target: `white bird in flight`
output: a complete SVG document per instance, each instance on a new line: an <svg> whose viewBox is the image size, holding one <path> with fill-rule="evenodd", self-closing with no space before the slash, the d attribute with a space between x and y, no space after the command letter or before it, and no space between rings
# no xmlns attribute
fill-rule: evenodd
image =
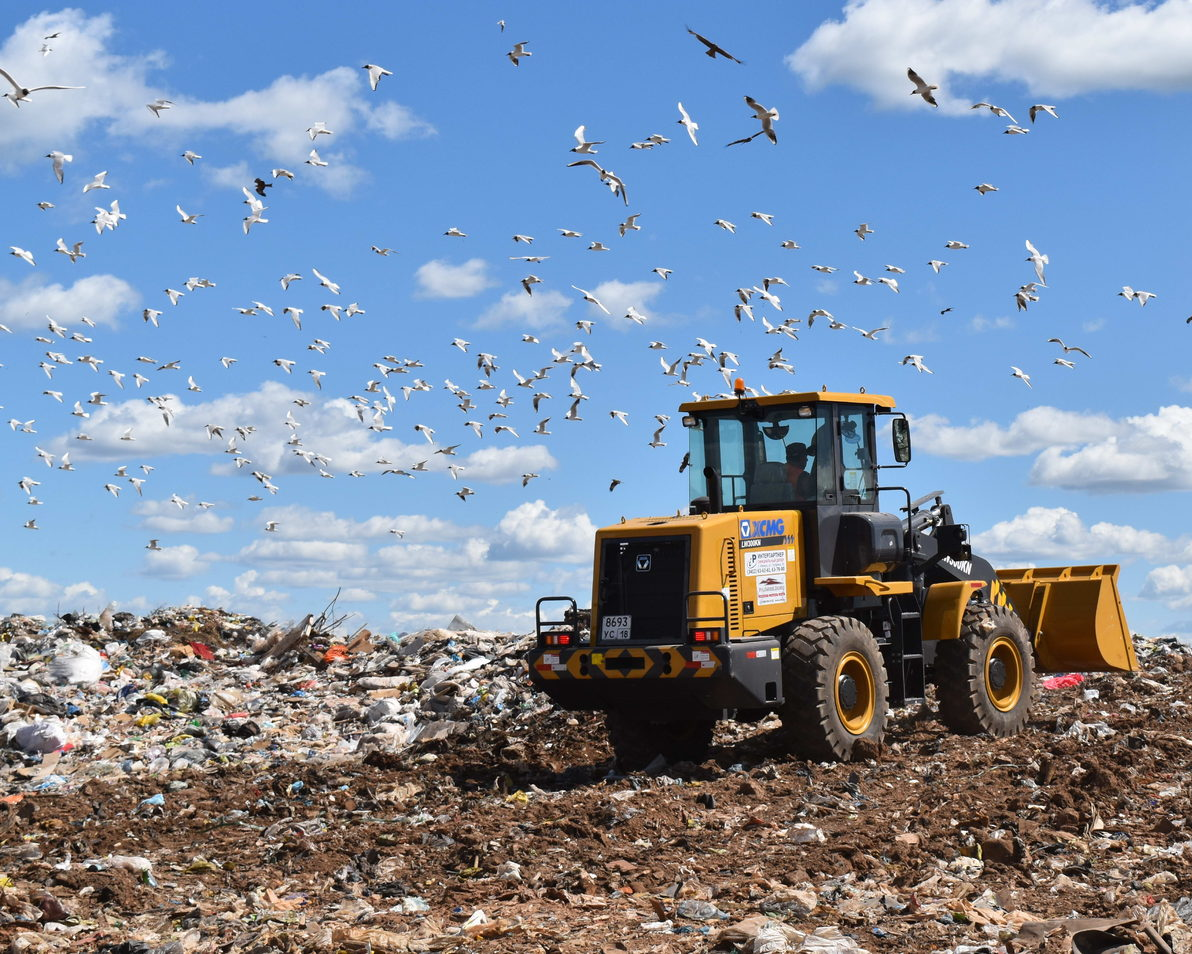
<svg viewBox="0 0 1192 954"><path fill-rule="evenodd" d="M598 152L593 146L604 144L605 141L587 141L585 138L585 125L580 124L575 130L573 135L577 142L577 146L572 148L571 152L583 154L594 154Z"/></svg>
<svg viewBox="0 0 1192 954"><path fill-rule="evenodd" d="M698 146L698 142L696 134L699 128L698 124L692 120L680 100L677 105L682 118L676 121L684 126L693 144Z"/></svg>
<svg viewBox="0 0 1192 954"><path fill-rule="evenodd" d="M57 150L54 150L46 154L46 158L51 158L53 171L57 180L61 185L64 181L64 163L73 161L73 155L63 153Z"/></svg>
<svg viewBox="0 0 1192 954"><path fill-rule="evenodd" d="M375 91L382 76L392 76L392 72L378 65L372 64L363 64L362 69L368 70L368 76L371 89Z"/></svg>
<svg viewBox="0 0 1192 954"><path fill-rule="evenodd" d="M312 267L312 272L316 278L318 278L321 286L325 287L334 294L340 294L340 285L331 281L325 276L321 274L318 270Z"/></svg>
<svg viewBox="0 0 1192 954"><path fill-rule="evenodd" d="M1015 119L1008 111L1001 107L987 102L978 102L970 106L970 109L988 108L992 114L999 117L1008 119L1012 123L1016 123Z"/></svg>
<svg viewBox="0 0 1192 954"><path fill-rule="evenodd" d="M901 365L911 365L918 371L922 373L928 373L933 374L933 372L923 364L923 356L911 354L905 356L900 362Z"/></svg>
<svg viewBox="0 0 1192 954"><path fill-rule="evenodd" d="M935 85L929 85L915 72L913 68L907 68L907 75L911 82L915 85L915 89L911 91L911 95L919 95L928 103L934 107L938 107L938 103L933 96L933 91L937 90L939 87Z"/></svg>
<svg viewBox="0 0 1192 954"><path fill-rule="evenodd" d="M1041 285L1046 285L1044 274L1044 266L1050 263L1047 255L1039 252L1028 238L1025 242L1025 248L1031 253L1026 260L1033 263L1037 281Z"/></svg>
<svg viewBox="0 0 1192 954"><path fill-rule="evenodd" d="M1049 343L1056 343L1062 348L1065 354L1072 352L1078 352L1088 358L1092 356L1084 349L1078 346L1068 346L1058 336L1047 339Z"/></svg>
<svg viewBox="0 0 1192 954"><path fill-rule="evenodd" d="M7 92L3 95L16 107L20 107L21 102L27 99L31 93L43 90L71 90L84 89L85 87L50 85L37 86L29 88L21 86L7 71L0 69L0 76L4 77L13 88L11 92Z"/></svg>
<svg viewBox="0 0 1192 954"><path fill-rule="evenodd" d="M95 175L91 181L84 186L82 191L85 194L93 189L110 189L111 187L104 182L108 171L105 170Z"/></svg>
<svg viewBox="0 0 1192 954"><path fill-rule="evenodd" d="M580 292L582 295L585 301L595 305L603 311L607 315L611 315L607 308L593 295L589 292L579 287L572 284L571 287Z"/></svg>

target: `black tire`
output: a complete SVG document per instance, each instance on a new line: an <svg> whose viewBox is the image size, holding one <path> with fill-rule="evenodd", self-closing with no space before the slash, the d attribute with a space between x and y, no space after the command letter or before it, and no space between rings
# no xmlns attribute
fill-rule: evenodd
<svg viewBox="0 0 1192 954"><path fill-rule="evenodd" d="M988 604L972 604L965 610L959 638L939 641L936 649L934 682L936 686L940 718L949 729L961 734L1003 737L1017 734L1026 726L1034 693L1034 662L1030 637L1018 616L1005 607Z"/></svg>
<svg viewBox="0 0 1192 954"><path fill-rule="evenodd" d="M712 741L714 722L709 720L684 720L669 722L660 722L641 719L623 710L613 710L606 713L605 719L609 738L617 766L623 771L635 771L645 768L660 754L669 764L684 761L699 762L705 759Z"/></svg>
<svg viewBox="0 0 1192 954"><path fill-rule="evenodd" d="M828 616L803 622L787 639L782 660L784 702L780 710L784 734L796 755L819 761L849 761L858 742L866 739L876 747L882 741L888 713L888 683L883 658L871 630L853 618Z"/></svg>

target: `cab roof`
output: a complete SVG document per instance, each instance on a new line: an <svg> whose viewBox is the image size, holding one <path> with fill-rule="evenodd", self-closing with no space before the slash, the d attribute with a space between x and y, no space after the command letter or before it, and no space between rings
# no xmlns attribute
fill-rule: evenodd
<svg viewBox="0 0 1192 954"><path fill-rule="evenodd" d="M769 407L815 403L837 403L874 406L882 408L895 408L895 401L891 396L861 392L833 392L824 390L816 392L787 392L771 395L708 399L682 403L678 409L682 413L704 411L731 410L737 407L741 400L750 401L761 407Z"/></svg>

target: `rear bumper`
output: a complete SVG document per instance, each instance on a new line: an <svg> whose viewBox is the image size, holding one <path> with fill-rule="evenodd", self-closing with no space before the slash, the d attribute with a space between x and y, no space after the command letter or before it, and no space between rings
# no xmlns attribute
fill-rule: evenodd
<svg viewBox="0 0 1192 954"><path fill-rule="evenodd" d="M725 709L749 709L773 707L782 702L780 650L778 640L769 638L701 646L684 644L621 646L538 647L526 655L532 683L565 709L604 710L629 706L647 716L678 718L713 717Z"/></svg>

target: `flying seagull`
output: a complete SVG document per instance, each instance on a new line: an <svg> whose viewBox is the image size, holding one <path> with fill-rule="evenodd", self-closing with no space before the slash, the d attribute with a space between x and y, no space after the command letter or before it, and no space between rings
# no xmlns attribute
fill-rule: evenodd
<svg viewBox="0 0 1192 954"><path fill-rule="evenodd" d="M1084 348L1077 346L1068 346L1058 336L1047 339L1049 343L1056 343L1062 348L1065 354L1072 352L1078 352L1088 358L1092 357Z"/></svg>
<svg viewBox="0 0 1192 954"><path fill-rule="evenodd" d="M717 44L687 27L687 32L693 36L706 47L705 54L714 59L718 55L742 65L742 61L733 56Z"/></svg>
<svg viewBox="0 0 1192 954"><path fill-rule="evenodd" d="M692 120L680 100L677 105L682 118L676 121L685 127L694 145L698 145L698 141L696 136L696 132L699 128L698 124Z"/></svg>
<svg viewBox="0 0 1192 954"><path fill-rule="evenodd" d="M761 123L761 129L750 136L728 143L729 146L752 141L758 136L764 134L772 144L777 144L777 138L773 128L773 123L779 119L779 114L777 110L766 107L747 95L744 98L746 103L754 110L755 116Z"/></svg>
<svg viewBox="0 0 1192 954"><path fill-rule="evenodd" d="M26 100L32 92L43 90L60 90L83 89L86 87L48 85L29 88L23 87L5 70L0 69L0 74L13 86L13 91L5 93L4 97L10 101L14 106L19 108L21 101Z"/></svg>
<svg viewBox="0 0 1192 954"><path fill-rule="evenodd" d="M585 137L585 125L580 124L573 133L578 145L569 151L584 154L594 154L598 151L591 147L605 143L605 141L587 141Z"/></svg>
<svg viewBox="0 0 1192 954"><path fill-rule="evenodd" d="M69 154L65 154L55 149L46 155L46 158L51 158L53 171L59 183L63 183L64 179L64 163L73 161L73 156Z"/></svg>
<svg viewBox="0 0 1192 954"><path fill-rule="evenodd" d="M372 90L375 91L382 76L391 76L392 72L380 66L372 64L366 64L361 68L368 71L370 85Z"/></svg>
<svg viewBox="0 0 1192 954"><path fill-rule="evenodd" d="M911 91L911 95L920 95L928 103L934 107L938 107L938 104L933 95L933 91L937 90L939 86L927 84L912 68L908 68L907 75L911 82L915 85L915 89Z"/></svg>
<svg viewBox="0 0 1192 954"><path fill-rule="evenodd" d="M923 355L911 355L904 356L900 363L902 365L912 365L918 372L933 374L933 372L923 364Z"/></svg>
<svg viewBox="0 0 1192 954"><path fill-rule="evenodd" d="M515 66L520 66L519 62L520 58L533 55L532 52L525 49L527 41L523 41L515 44L513 49L506 54L508 58L512 61Z"/></svg>
<svg viewBox="0 0 1192 954"><path fill-rule="evenodd" d="M996 116L1009 119L1010 123L1016 123L1015 119L1008 111L1001 107L987 102L978 102L970 106L970 109L987 108Z"/></svg>
<svg viewBox="0 0 1192 954"><path fill-rule="evenodd" d="M1044 266L1050 263L1047 255L1039 252L1029 239L1025 241L1025 247L1031 253L1026 260L1033 263L1038 283L1042 285L1046 285L1044 274Z"/></svg>
<svg viewBox="0 0 1192 954"><path fill-rule="evenodd" d="M594 296L589 292L579 287L572 284L571 287L580 292L582 295L585 301L595 305L603 311L607 315L611 315L607 308Z"/></svg>

